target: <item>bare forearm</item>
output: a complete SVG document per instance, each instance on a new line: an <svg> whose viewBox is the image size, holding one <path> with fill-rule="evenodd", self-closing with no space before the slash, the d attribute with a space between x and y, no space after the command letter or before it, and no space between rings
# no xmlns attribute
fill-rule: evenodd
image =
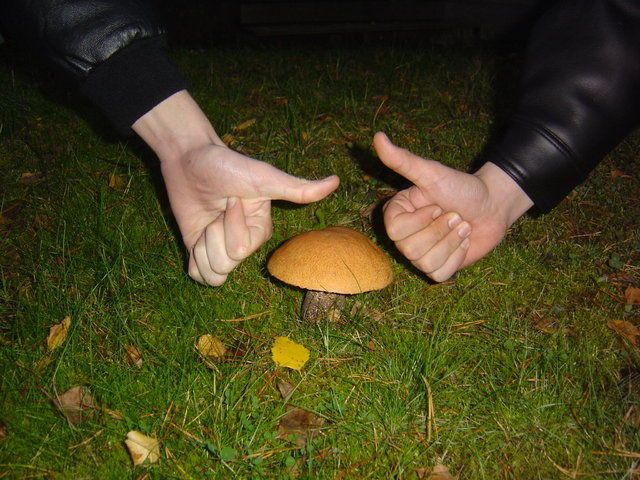
<svg viewBox="0 0 640 480"><path fill-rule="evenodd" d="M171 96L156 106L140 118L132 125L132 129L143 139L156 154L162 162L174 160L188 151L210 144L223 144L207 118L195 101L185 89Z"/></svg>
<svg viewBox="0 0 640 480"><path fill-rule="evenodd" d="M491 162L487 162L474 174L481 179L487 187L492 208L505 223L507 228L510 226L533 206L533 202L516 182L503 170Z"/></svg>

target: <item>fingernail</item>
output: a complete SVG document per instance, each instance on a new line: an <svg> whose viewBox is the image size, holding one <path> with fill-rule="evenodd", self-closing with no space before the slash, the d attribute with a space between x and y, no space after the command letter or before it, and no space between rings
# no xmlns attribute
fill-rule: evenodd
<svg viewBox="0 0 640 480"><path fill-rule="evenodd" d="M449 228L453 228L460 223L462 219L461 218L459 215L455 214L449 219L448 224Z"/></svg>
<svg viewBox="0 0 640 480"><path fill-rule="evenodd" d="M471 230L471 228L470 224L465 222L460 226L458 230L458 234L461 238L465 238L466 237L470 234Z"/></svg>
<svg viewBox="0 0 640 480"><path fill-rule="evenodd" d="M433 212L432 217L434 219L438 218L442 213L444 211L439 207Z"/></svg>
<svg viewBox="0 0 640 480"><path fill-rule="evenodd" d="M469 238L467 238L460 244L460 248L464 249L462 250L466 250L469 248L470 242Z"/></svg>

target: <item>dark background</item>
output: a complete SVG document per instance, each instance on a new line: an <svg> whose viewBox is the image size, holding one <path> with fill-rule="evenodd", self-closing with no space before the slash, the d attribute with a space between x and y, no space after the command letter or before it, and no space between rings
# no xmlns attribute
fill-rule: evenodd
<svg viewBox="0 0 640 480"><path fill-rule="evenodd" d="M340 1L280 0L217 1L195 0L180 2L172 0L160 0L160 5L169 28L171 43L175 45L206 46L223 41L243 41L269 43L274 41L301 42L310 39L335 42L350 41L367 42L394 39L425 40L452 43L486 40L505 43L522 44L536 18L551 2L547 0L347 0Z"/></svg>

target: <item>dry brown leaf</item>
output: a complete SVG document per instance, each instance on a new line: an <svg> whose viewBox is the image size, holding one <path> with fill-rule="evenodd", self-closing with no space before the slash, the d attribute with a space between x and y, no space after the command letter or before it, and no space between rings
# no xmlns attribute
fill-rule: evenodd
<svg viewBox="0 0 640 480"><path fill-rule="evenodd" d="M0 212L0 225L13 223L16 219L17 220L24 207L22 203L18 202L14 202L4 206L6 207Z"/></svg>
<svg viewBox="0 0 640 480"><path fill-rule="evenodd" d="M104 407L103 406L102 410L104 413L117 420L124 420L124 417L120 412Z"/></svg>
<svg viewBox="0 0 640 480"><path fill-rule="evenodd" d="M47 338L47 346L49 351L51 351L63 344L66 338L69 329L71 324L71 320L70 316L66 316L60 323L55 325L50 328L49 334Z"/></svg>
<svg viewBox="0 0 640 480"><path fill-rule="evenodd" d="M227 133L223 135L222 140L224 143L230 146L234 144L236 140L235 141L235 137L232 134L228 133Z"/></svg>
<svg viewBox="0 0 640 480"><path fill-rule="evenodd" d="M437 464L432 470L426 478L429 480L456 480L457 478L450 473L447 467L441 464Z"/></svg>
<svg viewBox="0 0 640 480"><path fill-rule="evenodd" d="M95 407L94 401L88 390L81 386L74 386L66 391L62 394L57 396L53 399L53 403L64 416L71 425L76 425L82 422L86 417Z"/></svg>
<svg viewBox="0 0 640 480"><path fill-rule="evenodd" d="M200 336L196 343L196 347L199 353L204 357L211 360L218 360L223 357L226 353L226 348L222 342L218 338L214 336L209 334L204 335Z"/></svg>
<svg viewBox="0 0 640 480"><path fill-rule="evenodd" d="M160 457L160 444L157 439L147 436L140 432L135 430L133 430L127 433L125 444L130 454L134 466L139 465L147 461L150 463L154 463L158 461Z"/></svg>
<svg viewBox="0 0 640 480"><path fill-rule="evenodd" d="M238 132L239 131L245 130L249 128L254 125L257 121L256 118L252 118L242 122L234 127L234 131Z"/></svg>
<svg viewBox="0 0 640 480"><path fill-rule="evenodd" d="M137 368L141 368L143 363L142 356L141 352L134 346L128 343L125 347L125 356L128 363L137 367Z"/></svg>
<svg viewBox="0 0 640 480"><path fill-rule="evenodd" d="M636 305L640 304L640 288L636 287L629 286L625 291L624 295L626 304L632 305Z"/></svg>
<svg viewBox="0 0 640 480"><path fill-rule="evenodd" d="M638 346L640 341L640 329L631 323L627 321L621 320L611 320L607 322L607 326L612 330L618 334L625 338L634 346Z"/></svg>
<svg viewBox="0 0 640 480"><path fill-rule="evenodd" d="M295 436L295 443L297 447L301 448L305 446L308 439L310 439L318 435L320 429L324 423L324 418L320 417L309 411L296 407L291 407L281 419L278 426L278 437L286 439L291 435Z"/></svg>
<svg viewBox="0 0 640 480"><path fill-rule="evenodd" d="M0 441L4 440L7 436L7 429L6 425L2 422L0 420Z"/></svg>
<svg viewBox="0 0 640 480"><path fill-rule="evenodd" d="M282 380L281 380L277 382L277 387L280 393L283 400L287 401L290 397L293 392L294 388L290 383Z"/></svg>
<svg viewBox="0 0 640 480"><path fill-rule="evenodd" d="M288 99L285 97L278 96L280 97L275 97L274 100L277 105L284 106L288 105Z"/></svg>
<svg viewBox="0 0 640 480"><path fill-rule="evenodd" d="M619 178L632 178L632 177L621 170L613 168L610 172L610 176L612 179Z"/></svg>
<svg viewBox="0 0 640 480"><path fill-rule="evenodd" d="M556 319L545 317L540 316L536 316L533 321L534 327L538 331L549 334L561 333L568 337L572 337L575 336L575 331L571 327L565 326L560 325Z"/></svg>
<svg viewBox="0 0 640 480"><path fill-rule="evenodd" d="M19 180L22 185L29 185L37 183L41 180L42 180L42 174L39 172L33 172L25 171L27 172L23 172L20 176L20 180Z"/></svg>
<svg viewBox="0 0 640 480"><path fill-rule="evenodd" d="M126 185L126 179L124 175L120 174L110 173L108 180L108 186L115 190L123 190Z"/></svg>

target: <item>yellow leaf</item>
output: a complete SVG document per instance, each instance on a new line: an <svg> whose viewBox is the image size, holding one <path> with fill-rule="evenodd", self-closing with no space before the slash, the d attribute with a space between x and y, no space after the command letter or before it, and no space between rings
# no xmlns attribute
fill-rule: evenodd
<svg viewBox="0 0 640 480"><path fill-rule="evenodd" d="M241 131L246 129L252 126L256 123L257 119L253 118L242 122L234 127L234 131Z"/></svg>
<svg viewBox="0 0 640 480"><path fill-rule="evenodd" d="M147 461L151 463L157 462L160 457L160 444L157 439L147 436L138 431L133 430L127 433L125 444L131 456L134 466L139 465Z"/></svg>
<svg viewBox="0 0 640 480"><path fill-rule="evenodd" d="M225 144L230 145L232 145L234 142L235 144L235 138L232 134L228 133L227 133L223 135L222 140Z"/></svg>
<svg viewBox="0 0 640 480"><path fill-rule="evenodd" d="M111 173L109 176L108 185L111 188L117 190L123 190L126 184L125 177L124 175L120 174Z"/></svg>
<svg viewBox="0 0 640 480"><path fill-rule="evenodd" d="M276 337L273 345L271 349L273 361L279 366L287 367L296 370L301 370L309 358L310 354L309 350L304 346L294 342L286 337Z"/></svg>
<svg viewBox="0 0 640 480"><path fill-rule="evenodd" d="M211 359L218 359L222 357L226 354L226 348L222 342L218 338L214 336L209 334L204 335L200 336L197 342L196 347L199 353L205 357Z"/></svg>
<svg viewBox="0 0 640 480"><path fill-rule="evenodd" d="M71 322L70 316L66 316L60 323L55 325L50 328L49 334L47 338L47 346L49 351L51 351L63 344L66 338Z"/></svg>

